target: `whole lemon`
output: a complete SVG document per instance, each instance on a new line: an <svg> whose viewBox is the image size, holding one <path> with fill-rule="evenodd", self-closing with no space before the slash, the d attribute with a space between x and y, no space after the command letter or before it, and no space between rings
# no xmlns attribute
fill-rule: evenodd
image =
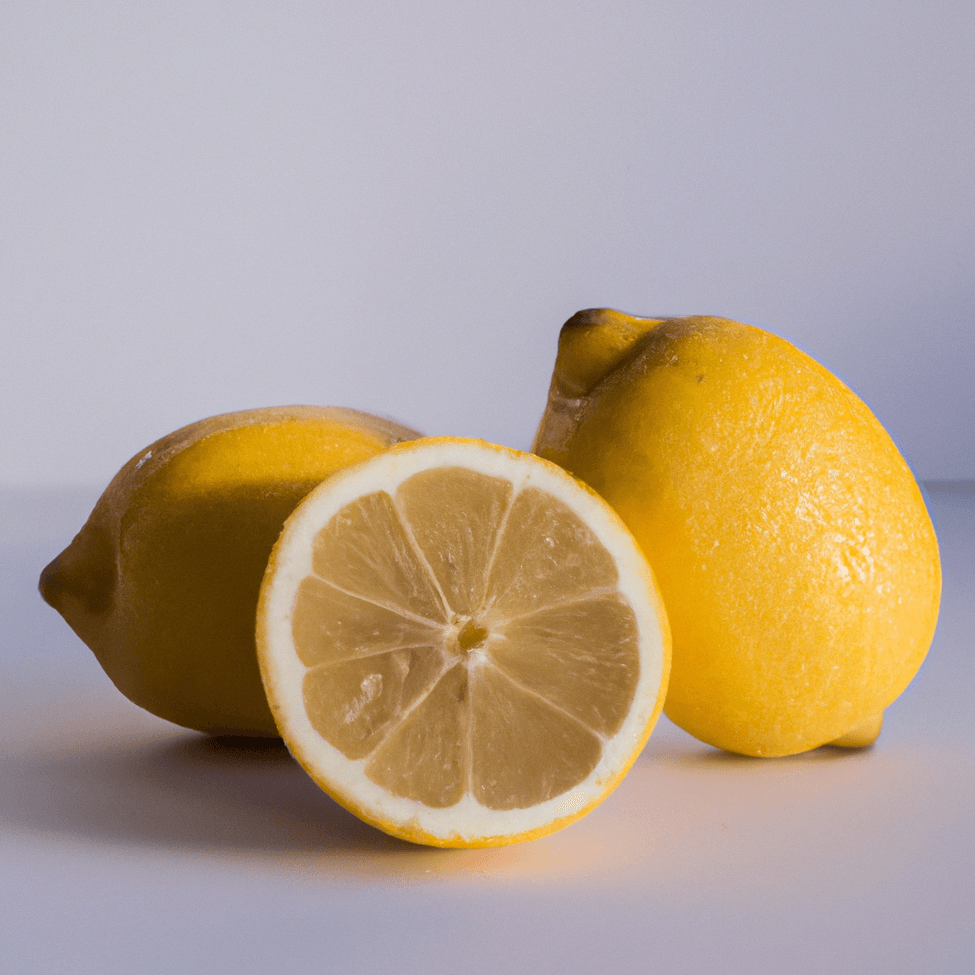
<svg viewBox="0 0 975 975"><path fill-rule="evenodd" d="M674 722L708 744L747 755L775 756L797 753L828 743L868 745L879 733L883 710L901 694L919 668L933 639L939 609L941 576L937 539L918 485L903 457L872 412L846 385L794 345L764 330L717 317L635 318L609 309L579 312L562 329L549 400L532 449L584 480L611 503L638 539L658 579L673 632L672 670L665 711Z"/></svg>
<svg viewBox="0 0 975 975"><path fill-rule="evenodd" d="M216 416L174 431L133 457L112 480L74 541L40 574L40 592L91 649L115 685L136 704L176 724L217 735L277 736L277 731L264 694L256 658L255 625L258 593L270 553L288 515L311 489L334 472L379 453L393 443L418 437L416 432L391 421L350 409L297 406L252 410Z"/></svg>

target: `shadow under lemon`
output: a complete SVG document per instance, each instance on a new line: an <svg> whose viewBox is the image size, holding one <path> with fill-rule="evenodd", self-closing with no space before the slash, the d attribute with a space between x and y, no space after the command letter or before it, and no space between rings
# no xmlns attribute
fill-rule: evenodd
<svg viewBox="0 0 975 975"><path fill-rule="evenodd" d="M38 748L10 752L0 760L0 820L21 832L59 834L71 840L144 850L184 851L189 855L218 856L232 860L259 860L264 868L279 863L289 870L320 874L322 878L434 880L439 876L519 871L535 877L568 866L567 859L542 841L486 850L441 850L398 840L364 823L323 793L296 763L281 741L185 734L127 744L105 738L59 745L48 741Z"/></svg>
<svg viewBox="0 0 975 975"><path fill-rule="evenodd" d="M328 880L391 879L406 883L484 875L540 881L585 876L593 880L639 866L652 877L655 859L681 835L678 827L691 813L681 795L696 805L706 783L691 784L734 766L735 777L749 769L766 778L774 766L789 775L856 757L846 750L826 748L788 759L759 761L709 748L667 722L662 724L620 788L595 812L566 831L528 843L483 850L444 850L413 845L370 827L337 804L311 781L280 741L180 733L151 740L112 729L75 737L49 738L38 747L7 752L0 777L0 819L23 831L54 833L76 840L147 850L157 849L257 861Z"/></svg>

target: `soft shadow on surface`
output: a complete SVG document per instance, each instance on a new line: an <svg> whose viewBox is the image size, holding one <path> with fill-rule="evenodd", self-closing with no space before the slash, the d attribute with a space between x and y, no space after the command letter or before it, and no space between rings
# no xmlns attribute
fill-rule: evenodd
<svg viewBox="0 0 975 975"><path fill-rule="evenodd" d="M0 787L0 818L33 831L46 830L92 840L206 850L245 850L284 853L319 851L410 851L418 848L372 829L335 803L308 778L279 741L209 738L189 733L161 741L124 746L93 742L90 746L15 755L4 760Z"/></svg>
<svg viewBox="0 0 975 975"><path fill-rule="evenodd" d="M756 757L727 752L703 745L693 750L684 749L661 752L660 759L689 769L755 768L763 767L768 770L797 770L801 767L827 764L853 760L869 751L869 749L848 749L830 746L825 746L799 754L779 757Z"/></svg>
<svg viewBox="0 0 975 975"><path fill-rule="evenodd" d="M797 771L803 768L839 762L868 754L872 746L865 749L849 749L827 745L799 754L774 758L749 756L725 751L699 741L666 719L662 718L641 755L641 761L662 762L672 767L693 770L717 770L734 768L773 771Z"/></svg>
<svg viewBox="0 0 975 975"><path fill-rule="evenodd" d="M216 864L236 862L328 883L394 882L408 885L489 879L545 886L584 883L588 890L628 883L657 886L708 883L735 892L756 856L786 877L829 860L823 851L836 845L834 834L857 822L848 854L862 856L866 876L885 857L885 844L856 852L903 801L904 789L936 792L922 774L931 756L825 749L792 758L762 760L717 752L664 722L619 789L598 809L567 829L531 842L484 850L437 850L396 840L354 818L320 791L279 742L214 739L187 732L169 732L148 717L134 721L126 708L93 722L90 709L80 707L75 714L46 715L18 738L7 736L0 760L0 825L7 841L45 844L53 837L73 854L87 847L97 856L105 849L166 858L175 855ZM972 808L962 795L961 810Z"/></svg>
<svg viewBox="0 0 975 975"><path fill-rule="evenodd" d="M357 819L320 790L278 741L206 737L192 733L126 745L81 733L76 742L10 753L0 758L0 823L29 835L59 835L66 840L143 850L169 851L221 858L255 858L266 867L303 870L344 882L380 878L408 883L496 874L533 880L564 874L567 869L591 869L599 854L584 844L566 860L564 850L545 841L479 850L450 850L416 845L391 837Z"/></svg>

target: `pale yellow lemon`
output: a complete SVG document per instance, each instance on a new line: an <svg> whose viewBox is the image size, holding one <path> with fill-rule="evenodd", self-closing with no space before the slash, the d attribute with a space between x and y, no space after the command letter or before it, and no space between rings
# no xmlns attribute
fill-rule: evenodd
<svg viewBox="0 0 975 975"><path fill-rule="evenodd" d="M295 509L275 546L261 590L257 624L258 655L269 700L284 741L317 783L346 808L387 833L434 846L474 847L505 844L545 835L591 811L616 786L641 750L662 709L670 658L669 631L653 575L629 531L604 500L556 466L532 455L477 441L437 438L399 445L325 481Z"/></svg>
<svg viewBox="0 0 975 975"><path fill-rule="evenodd" d="M254 641L255 613L260 583L273 545L287 516L310 490L335 471L379 453L393 443L419 436L416 432L391 421L350 409L297 406L252 410L216 416L177 430L134 456L111 481L76 538L41 574L40 592L91 649L118 688L136 704L179 725L218 735L276 736L277 732L261 686Z"/></svg>
<svg viewBox="0 0 975 975"><path fill-rule="evenodd" d="M640 542L657 575L673 631L673 667L665 711L672 720L705 742L737 753L770 756L801 752L830 742L854 748L871 743L880 731L882 713L904 690L922 663L933 638L939 609L941 578L937 538L916 480L890 437L862 400L826 369L786 340L758 328L716 317L638 318L599 308L574 315L563 327L548 405L532 448L587 482L612 504Z"/></svg>

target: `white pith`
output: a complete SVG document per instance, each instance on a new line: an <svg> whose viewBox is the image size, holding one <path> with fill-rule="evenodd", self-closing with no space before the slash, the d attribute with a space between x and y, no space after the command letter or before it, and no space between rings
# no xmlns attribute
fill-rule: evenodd
<svg viewBox="0 0 975 975"><path fill-rule="evenodd" d="M513 837L532 832L564 818L573 818L602 799L642 746L662 702L665 663L664 636L654 582L643 555L612 509L558 468L538 458L472 442L456 441L419 442L390 451L334 476L310 494L289 519L275 549L262 592L259 620L262 673L274 715L285 740L305 769L337 799L388 830L413 835L421 833L443 840ZM312 548L315 536L342 508L362 496L381 489L392 495L400 484L417 472L454 465L510 481L516 492L528 484L554 495L586 522L615 561L619 575L617 589L635 613L639 635L640 670L633 704L617 733L603 740L603 755L588 777L562 794L526 809L498 810L482 806L469 793L453 806L435 809L391 793L364 774L369 757L352 761L319 735L306 715L302 684L307 669L295 652L290 617L298 586L312 571ZM477 667L481 654L476 649L467 654L468 667Z"/></svg>

